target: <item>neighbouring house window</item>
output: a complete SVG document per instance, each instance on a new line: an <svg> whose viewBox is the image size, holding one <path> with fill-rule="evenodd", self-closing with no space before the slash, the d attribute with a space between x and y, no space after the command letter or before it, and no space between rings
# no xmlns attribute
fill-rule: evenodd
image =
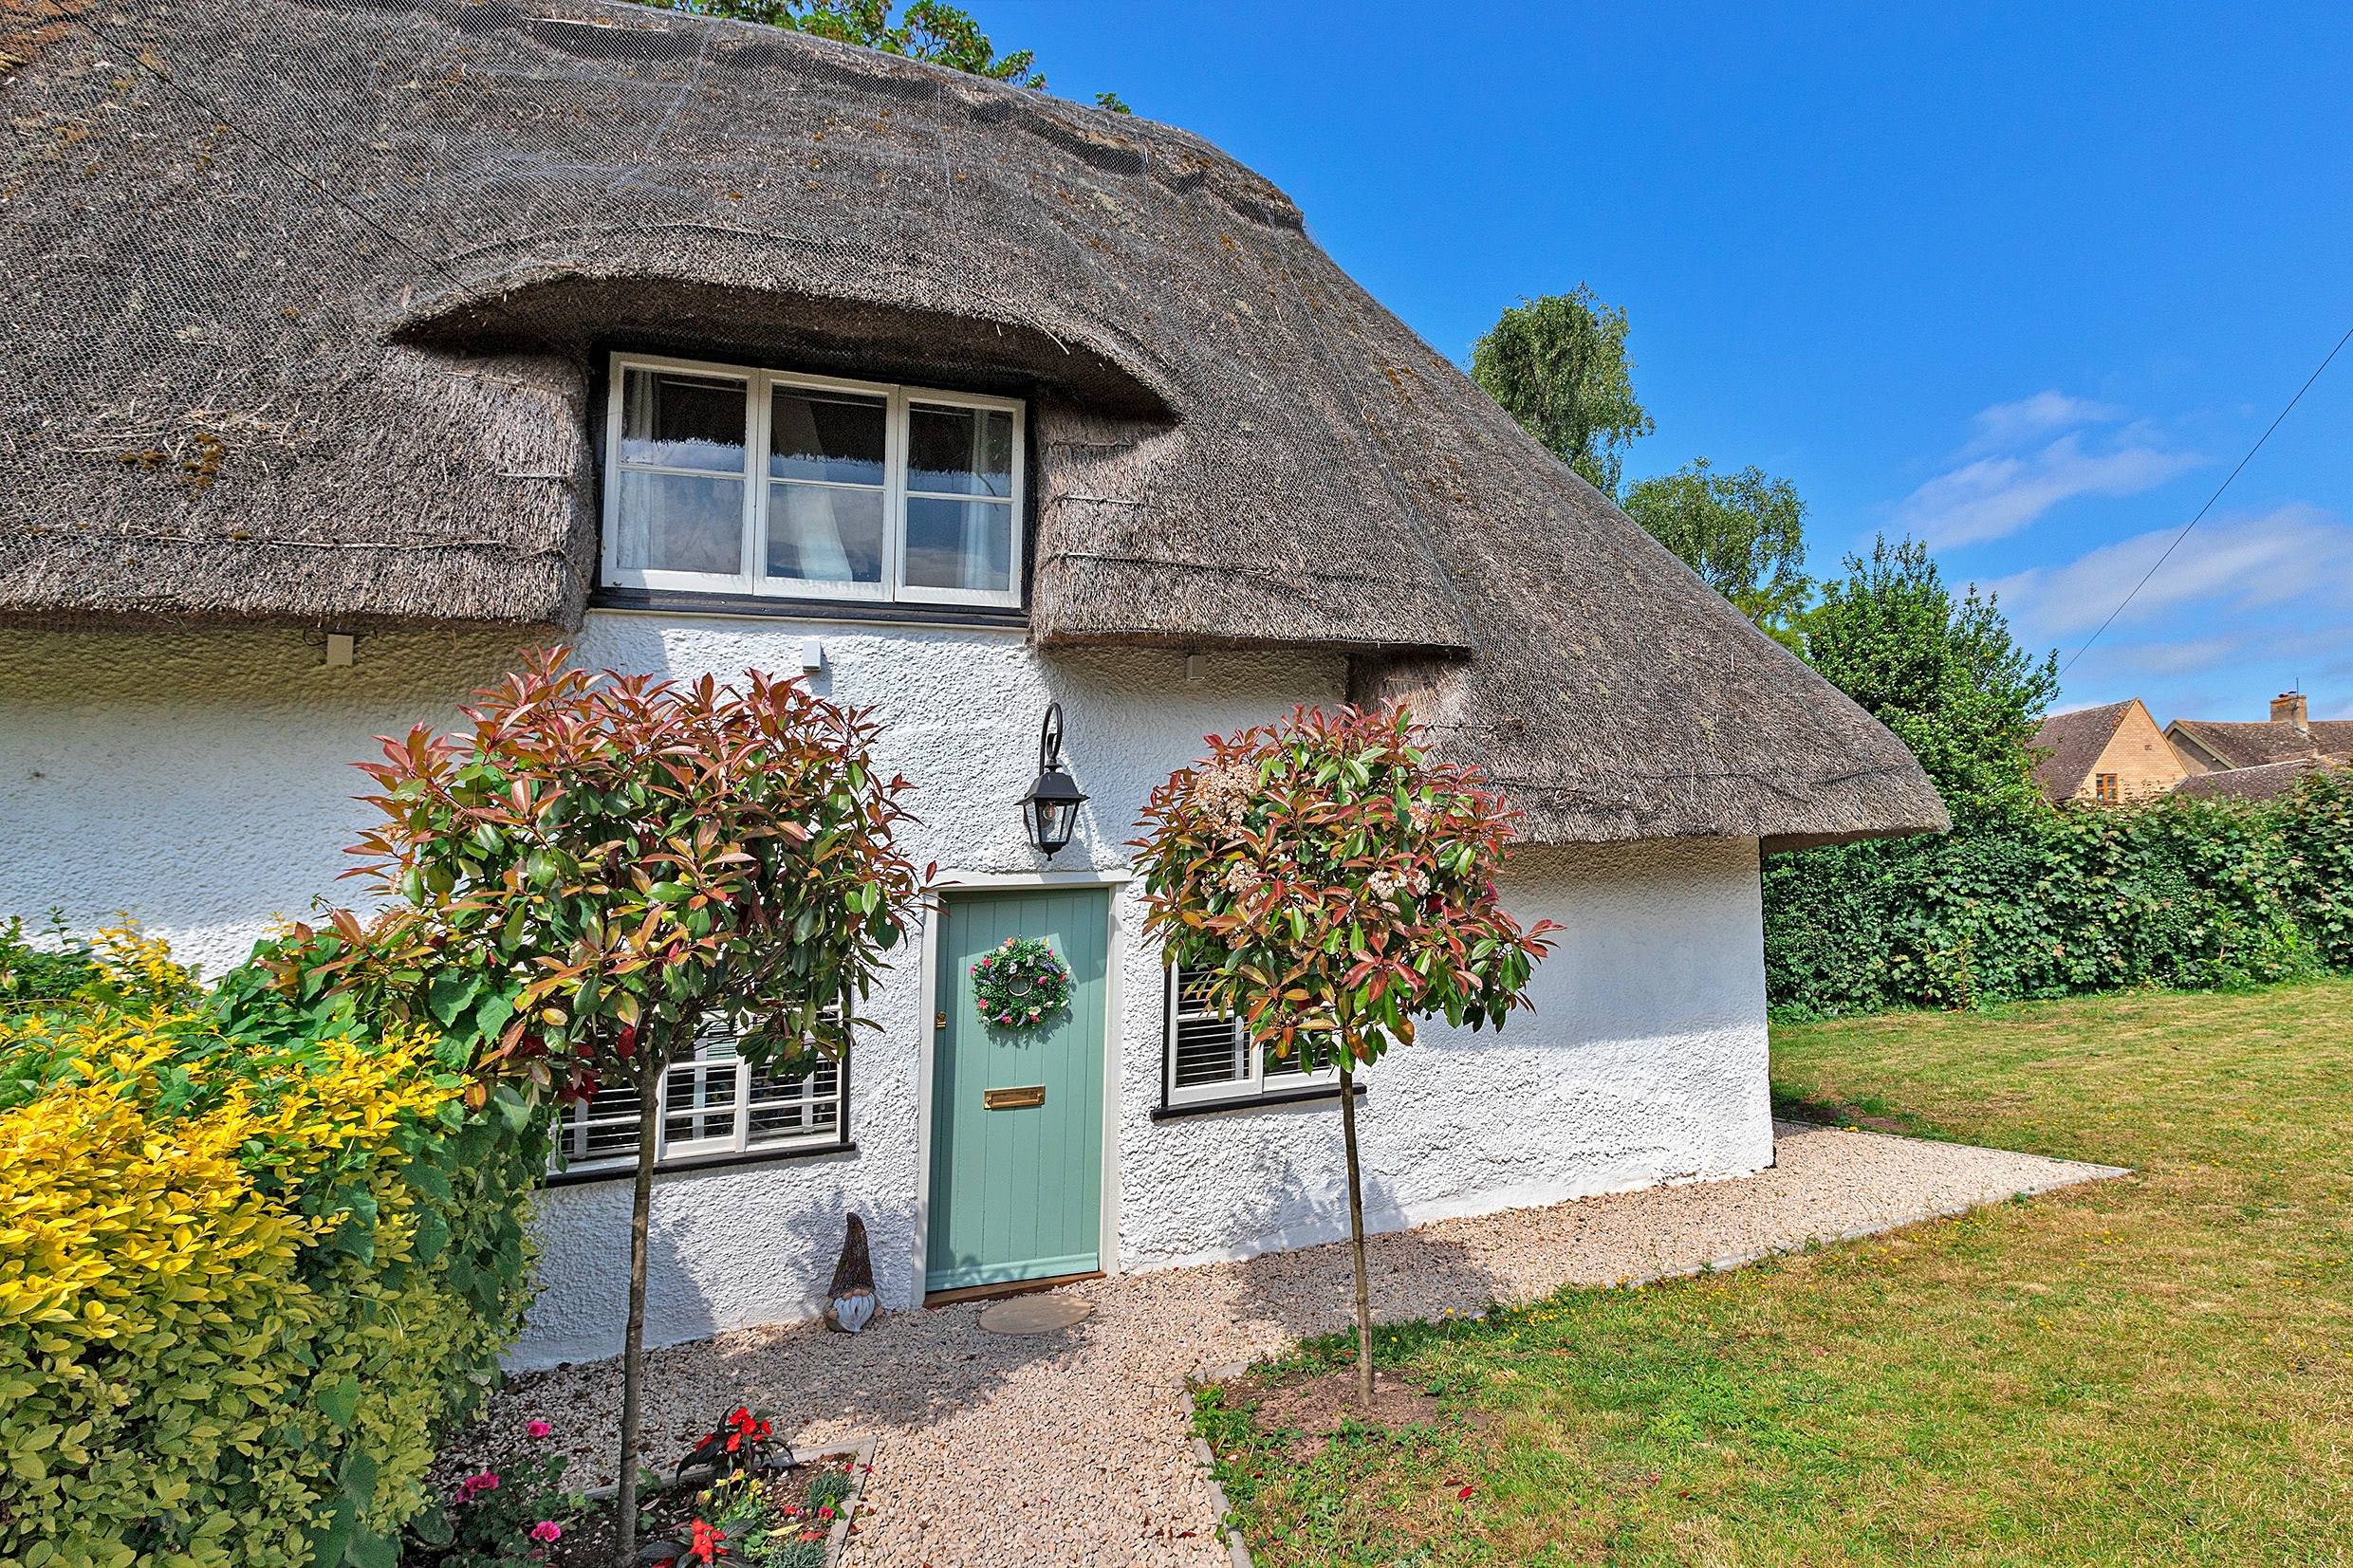
<svg viewBox="0 0 2353 1568"><path fill-rule="evenodd" d="M721 1033L699 1041L694 1058L673 1064L660 1088L658 1164L796 1147L838 1145L845 1139L842 1064L824 1061L800 1073L773 1065L756 1071L737 1057L732 1041ZM573 1171L635 1168L639 1140L639 1103L634 1089L619 1086L601 1089L590 1101L565 1108L560 1131L560 1168Z"/></svg>
<svg viewBox="0 0 2353 1568"><path fill-rule="evenodd" d="M1204 973L1173 967L1167 972L1167 1099L1171 1105L1250 1098L1284 1090L1337 1084L1337 1068L1326 1052L1311 1053L1315 1060L1305 1060L1297 1048L1288 1059L1278 1057L1271 1044L1250 1041L1238 1017L1212 1009L1204 996Z"/></svg>
<svg viewBox="0 0 2353 1568"><path fill-rule="evenodd" d="M612 359L603 572L608 585L754 595L1017 607L1020 602L1024 408L1018 400L797 376L752 368L617 355Z"/></svg>
<svg viewBox="0 0 2353 1568"><path fill-rule="evenodd" d="M2099 802L2114 803L2120 800L2118 775L2113 773L2102 773L2095 776L2095 797Z"/></svg>

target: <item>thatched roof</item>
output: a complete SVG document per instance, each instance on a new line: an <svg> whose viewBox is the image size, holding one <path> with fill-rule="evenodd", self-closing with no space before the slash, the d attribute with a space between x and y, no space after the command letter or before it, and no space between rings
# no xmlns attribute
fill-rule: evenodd
<svg viewBox="0 0 2353 1568"><path fill-rule="evenodd" d="M12 461L0 521L0 617L264 618L352 626L427 619L576 626L593 584L598 502L590 403L604 349L628 346L1017 394L1031 399L1037 464L1029 624L1040 645L1321 646L1354 654L1362 694L1403 694L1510 787L1540 839L1757 836L1772 845L1944 827L1945 813L1914 759L1881 727L1752 628L1332 265L1280 191L1192 136L949 71L760 28L582 0L158 0L120 10L60 0L57 18L0 49L28 63L1 94L18 131L0 278L9 304L0 392Z"/></svg>

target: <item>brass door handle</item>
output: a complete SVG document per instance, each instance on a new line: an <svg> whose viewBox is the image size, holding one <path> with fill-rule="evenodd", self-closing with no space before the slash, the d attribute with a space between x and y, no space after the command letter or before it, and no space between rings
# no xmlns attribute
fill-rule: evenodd
<svg viewBox="0 0 2353 1568"><path fill-rule="evenodd" d="M983 1093L984 1108L992 1111L1040 1107L1045 1103L1046 1090L1044 1085L987 1090Z"/></svg>

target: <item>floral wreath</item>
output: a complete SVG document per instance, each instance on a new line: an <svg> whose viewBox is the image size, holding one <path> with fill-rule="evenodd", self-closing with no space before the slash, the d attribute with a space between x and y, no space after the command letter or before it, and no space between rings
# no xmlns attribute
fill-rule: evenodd
<svg viewBox="0 0 2353 1568"><path fill-rule="evenodd" d="M1071 984L1070 972L1044 939L1013 936L979 959L971 968L978 1014L985 1024L1022 1030L1034 1027L1063 1007L1068 999Z"/></svg>

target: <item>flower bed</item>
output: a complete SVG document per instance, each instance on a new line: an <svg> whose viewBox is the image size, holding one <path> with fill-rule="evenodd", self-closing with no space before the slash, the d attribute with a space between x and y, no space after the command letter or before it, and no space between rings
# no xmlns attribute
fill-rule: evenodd
<svg viewBox="0 0 2353 1568"><path fill-rule="evenodd" d="M806 1460L765 1456L765 1443L719 1450L713 1460L723 1472L732 1454L749 1466L699 1486L675 1485L641 1489L638 1539L653 1553L642 1560L695 1568L827 1568L839 1562L860 1505L873 1450L872 1439ZM443 1507L434 1522L412 1532L406 1560L437 1568L610 1568L616 1546L614 1488L587 1495L562 1485L566 1461L547 1422L533 1420L521 1436L491 1448L462 1476L447 1481ZM739 1409L728 1419L750 1425L752 1413Z"/></svg>

